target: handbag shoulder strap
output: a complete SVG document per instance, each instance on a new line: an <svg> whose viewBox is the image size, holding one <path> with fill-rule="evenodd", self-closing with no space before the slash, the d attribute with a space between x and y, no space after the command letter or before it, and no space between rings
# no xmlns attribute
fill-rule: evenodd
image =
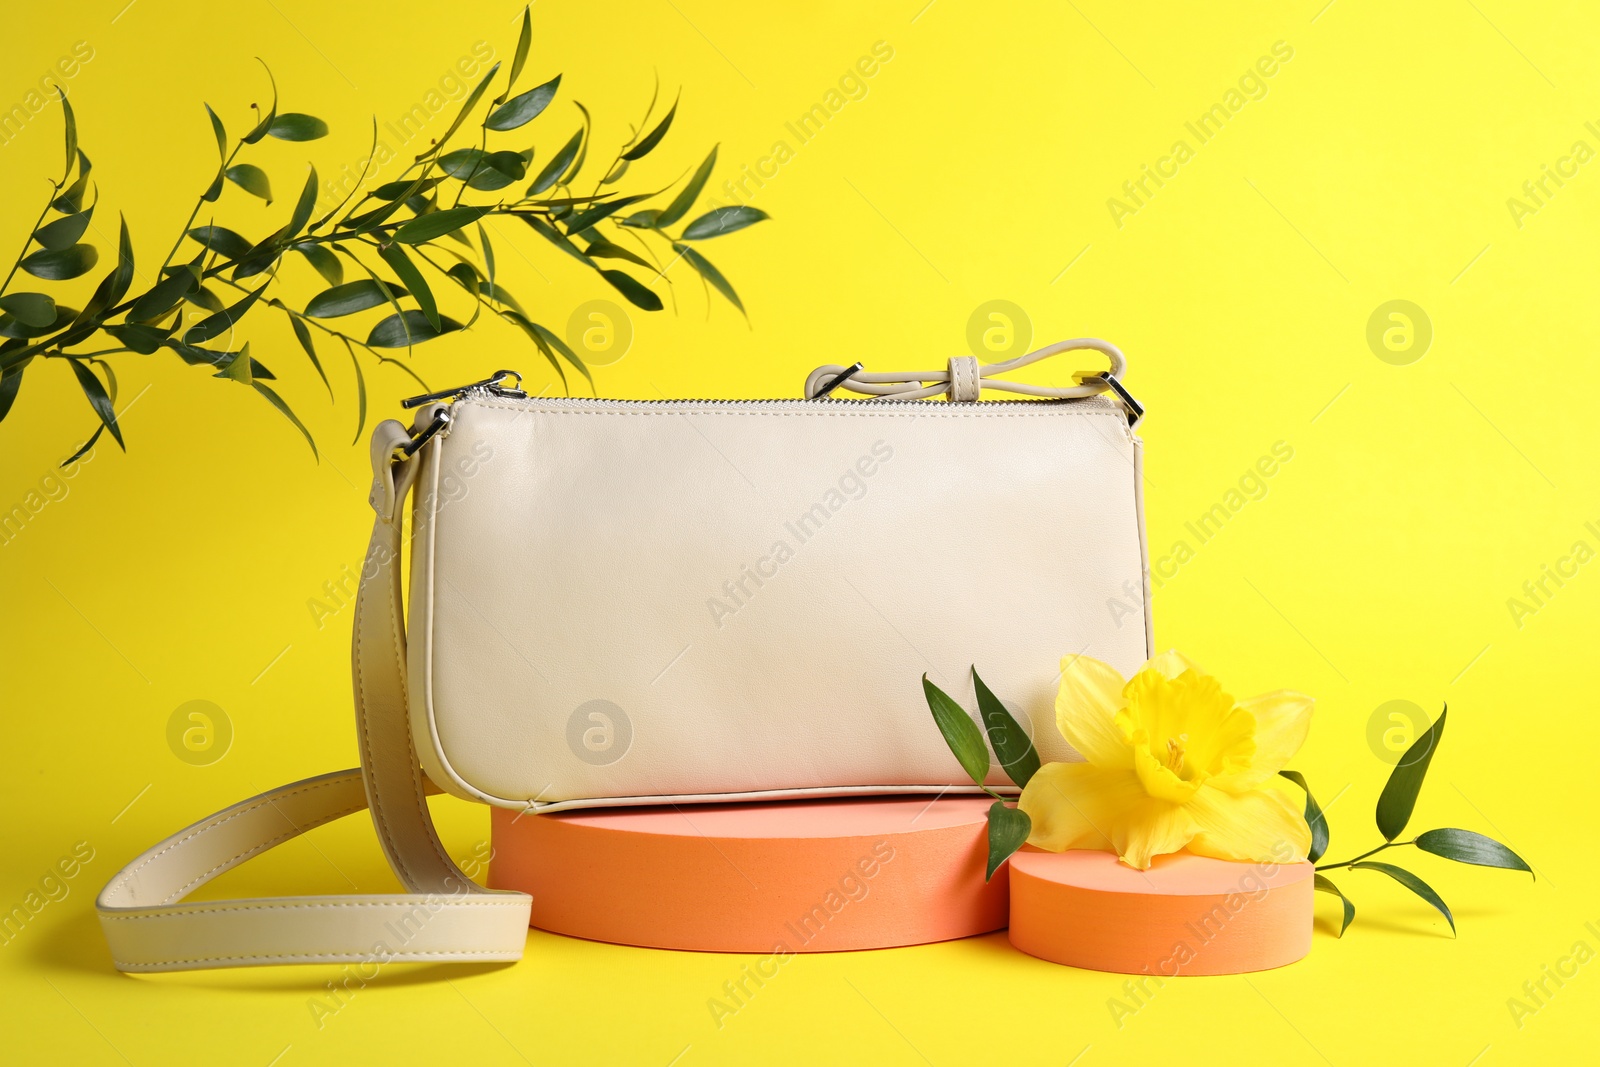
<svg viewBox="0 0 1600 1067"><path fill-rule="evenodd" d="M173 834L130 862L102 890L95 905L117 969L132 972L315 962L502 961L521 959L532 901L525 893L491 891L470 880L450 859L435 830L424 798L438 790L421 774L407 708L406 657L401 578L404 506L420 460L396 453L411 437L397 421L378 425L372 439L374 526L357 595L351 653L361 767L294 782L233 805ZM219 900L185 903L184 898L211 879L286 840L368 807L381 845L406 893Z"/></svg>

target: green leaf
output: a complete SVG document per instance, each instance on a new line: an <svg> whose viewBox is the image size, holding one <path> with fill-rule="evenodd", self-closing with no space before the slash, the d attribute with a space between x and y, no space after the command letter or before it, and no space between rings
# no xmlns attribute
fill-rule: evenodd
<svg viewBox="0 0 1600 1067"><path fill-rule="evenodd" d="M565 390L567 386L567 380L564 368L553 350L531 323L520 311L514 310L509 311L503 310L499 312L502 317L518 326L530 339L559 376Z"/></svg>
<svg viewBox="0 0 1600 1067"><path fill-rule="evenodd" d="M482 206L454 207L408 221L395 232L395 240L409 244L418 244L443 236L477 220L489 212L491 208Z"/></svg>
<svg viewBox="0 0 1600 1067"><path fill-rule="evenodd" d="M665 227L674 224L686 214L702 191L714 168L719 146L714 146L706 158L691 177L688 183L665 209L661 211L654 221L657 226Z"/></svg>
<svg viewBox="0 0 1600 1067"><path fill-rule="evenodd" d="M188 231L188 236L207 248L216 252L228 261L243 259L252 249L252 243L235 231L220 226L208 225L194 228Z"/></svg>
<svg viewBox="0 0 1600 1067"><path fill-rule="evenodd" d="M314 165L310 170L288 226L279 235L281 241L290 241L298 235L310 219L316 201L318 189L317 174Z"/></svg>
<svg viewBox="0 0 1600 1067"><path fill-rule="evenodd" d="M492 287L496 274L496 263L494 251L486 230L480 221L475 225L479 238L488 281Z"/></svg>
<svg viewBox="0 0 1600 1067"><path fill-rule="evenodd" d="M183 336L183 342L188 345L196 346L227 332L247 313L261 297L267 287L263 286L252 291L235 304L207 317L188 329Z"/></svg>
<svg viewBox="0 0 1600 1067"><path fill-rule="evenodd" d="M56 89L59 101L63 110L64 121L65 155L64 173L69 173L78 153L78 135L75 114L64 89L57 83Z"/></svg>
<svg viewBox="0 0 1600 1067"><path fill-rule="evenodd" d="M236 164L225 171L224 176L245 190L269 203L273 201L268 176L260 168L250 164Z"/></svg>
<svg viewBox="0 0 1600 1067"><path fill-rule="evenodd" d="M528 56L531 44L531 6L525 6L519 37L505 90L493 102L498 104L504 101L523 70Z"/></svg>
<svg viewBox="0 0 1600 1067"><path fill-rule="evenodd" d="M417 159L424 159L444 145L459 127L481 98L501 66L497 62L471 92L450 126L438 140L433 148L419 155Z"/></svg>
<svg viewBox="0 0 1600 1067"><path fill-rule="evenodd" d="M501 189L526 176L527 160L522 153L510 151L500 151L486 154L476 172L467 179L467 187L482 191L492 191Z"/></svg>
<svg viewBox="0 0 1600 1067"><path fill-rule="evenodd" d="M1456 932L1453 917L1448 907L1433 889L1411 872L1390 864L1374 861L1363 861L1350 864L1351 869L1372 869L1384 873L1410 890L1431 905L1447 919L1453 934Z"/></svg>
<svg viewBox="0 0 1600 1067"><path fill-rule="evenodd" d="M1432 758L1442 736L1448 710L1446 705L1439 718L1408 749L1394 768L1378 800L1376 811L1377 828L1387 841L1393 841L1405 828L1413 811L1415 803Z"/></svg>
<svg viewBox="0 0 1600 1067"><path fill-rule="evenodd" d="M989 752L979 728L965 710L924 675L922 681L926 699L935 721L950 749L974 783L983 787L990 768Z"/></svg>
<svg viewBox="0 0 1600 1067"><path fill-rule="evenodd" d="M655 269L654 265L647 260L623 246L601 239L592 242L583 250L583 254L591 258L608 258L621 259L651 270Z"/></svg>
<svg viewBox="0 0 1600 1067"><path fill-rule="evenodd" d="M988 854L985 881L990 881L1000 865L1024 844L1031 832L1031 818L1019 808L1007 807L1003 801L996 800L988 811Z"/></svg>
<svg viewBox="0 0 1600 1067"><path fill-rule="evenodd" d="M435 299L419 270L397 242L379 246L379 256L395 270L400 281L416 300L433 330L437 332L442 328Z"/></svg>
<svg viewBox="0 0 1600 1067"><path fill-rule="evenodd" d="M569 235L580 233L625 207L649 198L652 194L637 194L599 204L571 216L564 220L564 225Z"/></svg>
<svg viewBox="0 0 1600 1067"><path fill-rule="evenodd" d="M184 300L189 303L211 313L220 312L226 305L208 288L202 286L199 288L185 293Z"/></svg>
<svg viewBox="0 0 1600 1067"><path fill-rule="evenodd" d="M622 271L603 269L599 271L602 277L637 307L649 311L661 310L663 306L661 299L655 292Z"/></svg>
<svg viewBox="0 0 1600 1067"><path fill-rule="evenodd" d="M315 459L320 460L320 456L313 438L309 431L301 421L277 393L267 386L258 381L251 380L248 384L264 397L298 429L312 450Z"/></svg>
<svg viewBox="0 0 1600 1067"><path fill-rule="evenodd" d="M96 375L81 359L68 359L70 364L87 399L102 423L125 452L126 448L111 400L104 387Z"/></svg>
<svg viewBox="0 0 1600 1067"><path fill-rule="evenodd" d="M567 236L559 232L545 219L532 215L518 215L524 222L557 247L586 266L595 266L570 240Z"/></svg>
<svg viewBox="0 0 1600 1067"><path fill-rule="evenodd" d="M1334 895L1338 897L1342 904L1343 916L1338 936L1342 938L1343 934L1348 928L1355 915L1355 909L1353 904L1331 880L1319 873L1314 875L1314 886L1315 890Z"/></svg>
<svg viewBox="0 0 1600 1067"><path fill-rule="evenodd" d="M1426 852L1466 864L1526 871L1533 875L1531 867L1511 849L1488 837L1471 831L1453 828L1441 828L1423 832L1416 839L1416 846Z"/></svg>
<svg viewBox="0 0 1600 1067"><path fill-rule="evenodd" d="M276 117L267 130L268 135L281 140L299 142L309 141L321 138L327 135L329 131L327 124L322 120L310 115L301 113L286 113Z"/></svg>
<svg viewBox="0 0 1600 1067"><path fill-rule="evenodd" d="M661 213L658 209L647 209L635 213L620 221L620 225L632 228L643 229L656 229L658 220Z"/></svg>
<svg viewBox="0 0 1600 1067"><path fill-rule="evenodd" d="M333 287L315 296L305 307L304 314L314 318L332 318L350 314L377 306L405 293L403 289L393 292L387 287L370 279L363 279Z"/></svg>
<svg viewBox="0 0 1600 1067"><path fill-rule="evenodd" d="M995 755L1011 780L1020 787L1025 787L1035 772L1039 770L1041 762L1029 735L983 681L974 667L972 671L980 715ZM991 812L991 842L993 830L993 812Z"/></svg>
<svg viewBox="0 0 1600 1067"><path fill-rule="evenodd" d="M79 148L78 155L78 165L79 177L63 192L51 201L51 208L66 215L82 211L82 200L87 187L92 166L87 156Z"/></svg>
<svg viewBox="0 0 1600 1067"><path fill-rule="evenodd" d="M149 355L159 351L169 332L156 326L140 323L106 325L104 329L126 347L138 354Z"/></svg>
<svg viewBox="0 0 1600 1067"><path fill-rule="evenodd" d="M72 323L78 314L78 310L58 304L54 321L46 327L30 327L10 315L0 316L0 337L15 339L29 339L49 334L64 329Z"/></svg>
<svg viewBox="0 0 1600 1067"><path fill-rule="evenodd" d="M562 77L558 75L551 80L513 98L494 110L485 122L486 128L497 131L506 131L518 128L529 122L546 109L556 94Z"/></svg>
<svg viewBox="0 0 1600 1067"><path fill-rule="evenodd" d="M440 184L444 179L436 176L426 178L419 181L411 179L395 181L382 184L367 195L366 199L376 199L384 201L399 201L417 193L426 193Z"/></svg>
<svg viewBox="0 0 1600 1067"><path fill-rule="evenodd" d="M86 324L91 327L85 330L81 336L87 336L92 330L101 315L120 302L131 285L134 272L134 254L125 217L120 220L117 266L102 281L75 321L75 325ZM60 344L64 346L73 342L63 339Z"/></svg>
<svg viewBox="0 0 1600 1067"><path fill-rule="evenodd" d="M577 155L584 138L585 131L581 128L569 140L558 153L549 160L526 191L528 196L535 196L554 186L572 163Z"/></svg>
<svg viewBox="0 0 1600 1067"><path fill-rule="evenodd" d="M4 419L14 404L22 379L26 362L6 368L0 376L0 422Z"/></svg>
<svg viewBox="0 0 1600 1067"><path fill-rule="evenodd" d="M336 255L320 245L308 243L292 245L293 250L301 254L322 277L331 285L337 286L343 283L344 274L342 264Z"/></svg>
<svg viewBox="0 0 1600 1067"><path fill-rule="evenodd" d="M219 155L219 161L225 162L228 154L227 147L227 135L222 121L213 109L207 104L203 104L210 120Z"/></svg>
<svg viewBox="0 0 1600 1067"><path fill-rule="evenodd" d="M1329 829L1324 815L1314 798L1303 775L1299 771L1280 770L1279 774L1299 786L1304 792L1306 800L1304 811L1304 818L1310 831L1311 839L1307 860L1314 863L1325 854L1329 843Z"/></svg>
<svg viewBox="0 0 1600 1067"><path fill-rule="evenodd" d="M285 308L286 313L298 341L323 382L332 401L333 397L331 385L316 351L309 329L303 321Z"/></svg>
<svg viewBox="0 0 1600 1067"><path fill-rule="evenodd" d="M18 292L0 296L0 309L9 313L25 326L40 328L52 326L56 320L57 308L53 299L46 294L27 292Z"/></svg>
<svg viewBox="0 0 1600 1067"><path fill-rule="evenodd" d="M366 341L367 345L374 348L401 348L427 341L462 328L460 323L447 317L441 317L441 327L436 330L422 311L408 310L400 314L390 316L379 322L371 331Z"/></svg>
<svg viewBox="0 0 1600 1067"><path fill-rule="evenodd" d="M687 226L682 235L683 240L700 240L713 238L740 230L770 217L759 209L747 206L728 206L716 208L702 215Z"/></svg>
<svg viewBox="0 0 1600 1067"><path fill-rule="evenodd" d="M471 188L489 192L503 188L524 177L526 173L526 161L521 153L509 151L489 153L477 148L463 148L444 155L438 161L439 167L452 177L465 182Z"/></svg>
<svg viewBox="0 0 1600 1067"><path fill-rule="evenodd" d="M357 388L358 410L358 425L352 444L359 442L362 436L367 415L368 405L366 385L364 375L354 349L349 342L345 340L345 346L351 359Z"/></svg>
<svg viewBox="0 0 1600 1067"><path fill-rule="evenodd" d="M36 277L52 281L68 280L79 277L93 269L98 261L98 252L93 246L86 244L77 244L64 249L35 251L20 262L21 269Z"/></svg>
<svg viewBox="0 0 1600 1067"><path fill-rule="evenodd" d="M33 239L46 249L57 250L63 249L77 243L90 224L94 208L91 204L89 208L53 221L39 228L33 235Z"/></svg>
<svg viewBox="0 0 1600 1067"><path fill-rule="evenodd" d="M578 370L590 383L593 388L593 378L587 366L561 337L540 324L535 322L530 322L531 327L538 339L562 356Z"/></svg>
<svg viewBox="0 0 1600 1067"><path fill-rule="evenodd" d="M660 123L638 143L621 155L621 159L631 162L643 157L656 147L665 135L673 122L678 104L676 99L672 107Z"/></svg>
<svg viewBox="0 0 1600 1067"><path fill-rule="evenodd" d="M720 272L703 256L689 246L675 241L672 246L701 276L728 299L742 313L746 313L742 303L731 285Z"/></svg>
<svg viewBox="0 0 1600 1067"><path fill-rule="evenodd" d="M241 139L243 144L254 144L258 142L267 134L268 130L276 116L278 97L275 79L266 63L258 59L266 71L272 91L272 103L255 127Z"/></svg>
<svg viewBox="0 0 1600 1067"><path fill-rule="evenodd" d="M185 266L158 283L136 300L126 317L127 322L150 322L165 314L180 303L188 293L198 288L199 284L195 270Z"/></svg>

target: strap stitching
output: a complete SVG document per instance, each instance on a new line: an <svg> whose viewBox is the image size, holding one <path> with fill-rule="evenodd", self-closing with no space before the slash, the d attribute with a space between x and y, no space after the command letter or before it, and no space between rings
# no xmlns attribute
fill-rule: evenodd
<svg viewBox="0 0 1600 1067"><path fill-rule="evenodd" d="M354 900L347 902L222 904L212 907L185 907L181 905L163 905L173 910L137 913L100 911L101 920L120 922L166 920L206 914L229 914L248 911L283 911L337 908L398 908L410 910L430 901L425 895L412 895L409 900L381 901ZM527 894L518 892L431 901L445 908L468 907L525 908L531 899Z"/></svg>
<svg viewBox="0 0 1600 1067"><path fill-rule="evenodd" d="M364 640L365 598L358 595L354 618L355 653L354 662L358 694L357 713L361 732L363 768L370 774L374 784L377 780L376 761L370 757L374 749L371 740L364 663L366 658L363 652ZM379 803L378 790L375 783L369 803L376 829L382 838L387 856L408 888L417 884L389 829L387 813L384 805ZM370 580L375 582L385 575L380 569ZM398 668L399 655L397 647L394 652ZM376 548L377 534L375 530L374 543ZM401 671L396 678L404 678ZM381 524L386 522L380 517Z"/></svg>
<svg viewBox="0 0 1600 1067"><path fill-rule="evenodd" d="M363 797L363 802L323 817L303 827L292 826L290 830L273 838L255 845L228 860L218 864L167 896L163 903L172 904L179 900L191 890L217 874L257 854L269 850L278 844L323 825L362 810L367 806Z"/></svg>
<svg viewBox="0 0 1600 1067"><path fill-rule="evenodd" d="M264 960L284 960L295 959L313 962L338 962L343 959L368 960L374 957L372 952L336 951L327 953L295 953L240 956L219 956L182 959L162 959L138 963L113 960L114 966L123 971L137 971L148 968L214 962L256 962ZM391 962L427 958L491 957L520 958L507 956L508 950L487 949L483 950L452 950L400 952L391 954L388 958Z"/></svg>
<svg viewBox="0 0 1600 1067"><path fill-rule="evenodd" d="M111 894L119 892L135 875L167 853L193 839L218 828L236 818L246 815L263 807L295 796L346 783L347 778L336 778L299 788L278 797L268 793L255 802L230 814L214 817L145 859L135 866L128 868L107 888Z"/></svg>

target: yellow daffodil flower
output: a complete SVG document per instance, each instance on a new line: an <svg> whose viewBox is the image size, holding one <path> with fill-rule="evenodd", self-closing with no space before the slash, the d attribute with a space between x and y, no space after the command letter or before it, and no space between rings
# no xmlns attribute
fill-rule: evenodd
<svg viewBox="0 0 1600 1067"><path fill-rule="evenodd" d="M1148 869L1153 857L1182 850L1219 859L1254 862L1283 862L1287 851L1304 858L1311 834L1299 810L1268 784L1302 745L1308 730L1313 699L1287 690L1235 702L1214 679L1173 650L1154 657L1127 682L1110 665L1086 656L1066 657L1055 707L1059 731L1087 762L1049 763L1036 772L1022 793L1019 806L1033 820L1029 843L1045 850L1090 849L1113 851L1130 867Z"/></svg>

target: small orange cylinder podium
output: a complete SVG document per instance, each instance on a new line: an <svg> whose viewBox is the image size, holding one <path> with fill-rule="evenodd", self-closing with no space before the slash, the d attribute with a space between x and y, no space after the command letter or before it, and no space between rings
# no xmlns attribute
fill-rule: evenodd
<svg viewBox="0 0 1600 1067"><path fill-rule="evenodd" d="M1230 862L1182 853L1156 857L1147 872L1129 868L1110 853L1081 850L1053 853L1027 848L1011 857L1010 940L1019 950L1053 962L1094 970L1150 975L1163 979L1187 975L1233 974L1279 967L1303 958L1310 950L1313 919L1313 865L1301 859L1281 864Z"/></svg>

